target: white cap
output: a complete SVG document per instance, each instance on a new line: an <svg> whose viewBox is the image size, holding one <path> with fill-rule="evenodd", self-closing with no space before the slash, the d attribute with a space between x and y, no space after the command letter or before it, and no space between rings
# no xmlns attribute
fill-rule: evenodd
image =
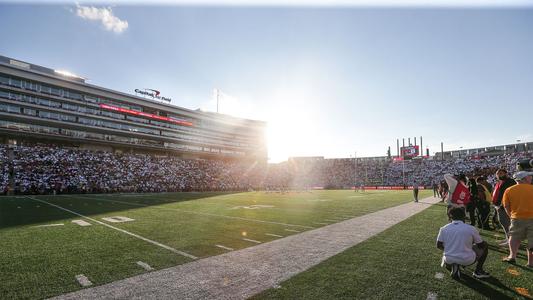
<svg viewBox="0 0 533 300"><path fill-rule="evenodd" d="M513 175L513 177L514 179L519 181L520 180L521 180L528 176L533 176L533 172L521 171L517 172Z"/></svg>

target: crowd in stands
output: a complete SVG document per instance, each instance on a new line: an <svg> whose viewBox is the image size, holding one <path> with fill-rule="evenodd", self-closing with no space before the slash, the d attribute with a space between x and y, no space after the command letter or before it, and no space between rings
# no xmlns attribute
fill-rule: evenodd
<svg viewBox="0 0 533 300"><path fill-rule="evenodd" d="M523 152L480 158L467 157L445 161L426 159L404 161L352 159L309 159L291 160L278 164L198 159L185 159L173 156L163 156L143 154L100 152L51 145L14 146L13 169L15 192L21 194L82 193L146 192L198 191L227 191L305 189L317 187L330 188L350 188L354 186L409 186L414 184L429 187L441 181L445 173L475 175L485 175L492 184L494 180L494 173L497 168L506 168L510 173L514 171L516 162L531 155ZM9 180L7 149L7 145L0 145L0 168L2 172L0 179L0 189L6 192Z"/></svg>

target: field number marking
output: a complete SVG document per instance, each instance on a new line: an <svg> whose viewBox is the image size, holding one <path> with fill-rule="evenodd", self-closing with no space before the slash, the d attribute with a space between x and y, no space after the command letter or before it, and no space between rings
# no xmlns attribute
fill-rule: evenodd
<svg viewBox="0 0 533 300"><path fill-rule="evenodd" d="M85 275L81 274L77 275L75 277L79 284L83 287L87 287L92 285L92 283Z"/></svg>
<svg viewBox="0 0 533 300"><path fill-rule="evenodd" d="M72 220L71 222L78 225L83 227L87 226L91 226L92 224L83 220L79 220L80 219L76 220Z"/></svg>
<svg viewBox="0 0 533 300"><path fill-rule="evenodd" d="M216 247L230 251L231 251L235 250L232 248L217 244L216 246L215 244Z"/></svg>
<svg viewBox="0 0 533 300"><path fill-rule="evenodd" d="M108 224L89 217L85 216L73 211L54 204L48 202L43 200L37 199L32 197L28 197L28 198L57 208L71 213L73 214L94 222L95 223L106 226L107 227L126 234L135 237L144 241L155 245L168 250L174 253L193 259L197 259L198 257L192 255L175 249L171 247L149 239L128 231L113 226Z"/></svg>
<svg viewBox="0 0 533 300"><path fill-rule="evenodd" d="M275 234L267 233L265 235L269 236L282 238L283 236Z"/></svg>
<svg viewBox="0 0 533 300"><path fill-rule="evenodd" d="M138 261L135 263L147 271L151 271L154 270L151 266L146 263L141 261Z"/></svg>
<svg viewBox="0 0 533 300"><path fill-rule="evenodd" d="M174 211L180 211L186 213L194 214L199 215L210 216L223 218L240 220L259 223L272 224L287 226L306 228L312 229L314 227L302 225L282 223L278 222L260 220L241 217L221 215L210 213L191 211L179 209L170 208L154 206L134 203L126 202L122 201L105 199L86 197L76 197L79 198L83 198L92 199L109 202L114 202L129 205L136 206L140 206L149 208L165 210Z"/></svg>
<svg viewBox="0 0 533 300"><path fill-rule="evenodd" d="M259 244L262 242L255 240L251 239L243 238L243 240Z"/></svg>
<svg viewBox="0 0 533 300"><path fill-rule="evenodd" d="M135 220L127 217L117 216L113 216L115 217L106 217L101 219L112 223L119 223L133 221Z"/></svg>

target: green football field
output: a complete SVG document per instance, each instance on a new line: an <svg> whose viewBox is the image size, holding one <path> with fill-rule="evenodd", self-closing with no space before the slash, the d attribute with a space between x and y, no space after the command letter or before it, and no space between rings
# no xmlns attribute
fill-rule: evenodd
<svg viewBox="0 0 533 300"><path fill-rule="evenodd" d="M82 273L95 285L101 284L146 272L137 262L143 262L155 269L159 269L189 262L199 258L216 255L262 243L410 201L411 193L406 191L394 192L313 191L305 192L271 193L260 192L238 193L175 193L153 194L77 195L14 197L0 197L1 242L0 255L0 298L41 298L60 294L82 288L74 277ZM125 217L133 220L124 222L110 222L102 218ZM72 222L84 221L90 225L82 226Z"/></svg>
<svg viewBox="0 0 533 300"><path fill-rule="evenodd" d="M271 193L259 192L237 193L182 193L5 197L0 198L0 299L44 298L84 288L76 281L75 275L84 274L95 286L146 272L137 262L141 262L156 270L190 262L194 260L256 245L411 201L412 191L369 191L362 193L350 191L312 191L308 192ZM314 291L305 284L315 286L313 273L318 267L319 277L336 278L327 265L346 264L346 253L355 252L347 258L380 256L381 250L371 245L383 243L382 235L396 229L392 237L395 242L389 243L392 262L401 260L406 246L403 242L413 239L413 235L420 234L421 239L411 246L431 251L428 257L438 256L439 252L434 249L435 231L447 221L441 210L433 215L430 209L351 249L290 280L292 289L282 289L266 292L258 296L268 298L293 298L305 291ZM376 264L364 266L372 270L367 280L377 280L387 276L387 268L380 267L385 261L377 258ZM526 269L513 285L526 288L521 282L533 279ZM405 230L397 230L406 222L416 222ZM343 282L336 279L327 286L335 286ZM421 191L421 198L431 195L429 191ZM315 298L328 298L327 295L317 293ZM504 295L520 295L509 292ZM359 294L352 291L350 295Z"/></svg>

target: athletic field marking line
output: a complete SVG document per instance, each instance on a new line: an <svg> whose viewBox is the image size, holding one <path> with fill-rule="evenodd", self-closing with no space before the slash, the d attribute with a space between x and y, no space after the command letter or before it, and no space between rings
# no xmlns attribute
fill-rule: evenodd
<svg viewBox="0 0 533 300"><path fill-rule="evenodd" d="M234 249L232 248L217 244L215 246L219 248L224 249L229 251L233 251Z"/></svg>
<svg viewBox="0 0 533 300"><path fill-rule="evenodd" d="M433 292L428 292L426 300L437 300L437 293Z"/></svg>
<svg viewBox="0 0 533 300"><path fill-rule="evenodd" d="M268 236L269 236L282 238L283 236L275 234L269 233L264 234Z"/></svg>
<svg viewBox="0 0 533 300"><path fill-rule="evenodd" d="M49 227L62 226L65 224L61 223L56 223L58 224L48 224L33 226L31 226L37 228L40 227Z"/></svg>
<svg viewBox="0 0 533 300"><path fill-rule="evenodd" d="M79 284L83 287L87 287L92 285L92 283L85 275L81 274L77 275L75 277Z"/></svg>
<svg viewBox="0 0 533 300"><path fill-rule="evenodd" d="M440 272L438 272L435 274L435 278L441 280L444 278L444 274Z"/></svg>
<svg viewBox="0 0 533 300"><path fill-rule="evenodd" d="M330 225L330 223L317 222L313 222L313 224L326 225Z"/></svg>
<svg viewBox="0 0 533 300"><path fill-rule="evenodd" d="M339 220L328 219L324 219L324 221L331 222L339 222Z"/></svg>
<svg viewBox="0 0 533 300"><path fill-rule="evenodd" d="M115 217L105 217L100 219L113 223L119 223L133 221L135 220L130 218L118 216L113 216Z"/></svg>
<svg viewBox="0 0 533 300"><path fill-rule="evenodd" d="M87 226L91 226L92 224L83 220L82 220L76 219L78 220L72 220L71 222L78 225L83 227Z"/></svg>
<svg viewBox="0 0 533 300"><path fill-rule="evenodd" d="M192 255L175 249L171 247L155 241L149 239L122 229L113 226L108 224L86 216L82 215L78 213L62 207L42 200L31 197L28 198L60 209L71 213L99 224L103 225L107 227L118 231L137 238L147 242L168 250L174 253L194 259L198 259L198 257Z"/></svg>
<svg viewBox="0 0 533 300"><path fill-rule="evenodd" d="M243 238L243 240L259 244L263 242L261 242L256 240L251 239Z"/></svg>
<svg viewBox="0 0 533 300"><path fill-rule="evenodd" d="M155 269L150 266L150 265L146 263L141 261L138 261L135 263L147 271L152 271Z"/></svg>
<svg viewBox="0 0 533 300"><path fill-rule="evenodd" d="M296 233L302 232L297 230L291 229L285 229L285 231L292 232L298 232Z"/></svg>
<svg viewBox="0 0 533 300"><path fill-rule="evenodd" d="M166 210L175 211L180 211L186 213L201 215L218 217L225 218L254 222L272 224L287 226L307 228L310 229L314 228L314 227L302 225L282 223L278 222L259 220L240 217L221 215L209 213L198 212L185 210L174 208L169 208L156 206L152 205L148 205L133 203L114 200L94 198L88 197L75 197L73 198L85 198L99 200L109 202L113 202L130 205L136 206L140 206L150 208ZM168 204L166 203L160 203L163 204Z"/></svg>

